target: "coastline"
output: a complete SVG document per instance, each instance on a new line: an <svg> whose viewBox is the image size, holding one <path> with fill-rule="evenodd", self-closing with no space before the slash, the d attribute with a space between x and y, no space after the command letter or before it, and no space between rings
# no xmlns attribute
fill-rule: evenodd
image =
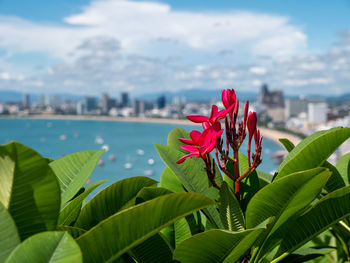
<svg viewBox="0 0 350 263"><path fill-rule="evenodd" d="M158 118L134 117L119 117L105 116L71 115L55 115L43 114L41 115L32 115L17 117L7 117L1 116L0 119L32 119L55 120L77 120L100 121L123 122L153 123L171 124L180 125L187 125L192 126L200 124L193 123L186 119L180 119ZM277 143L277 144L282 145L278 139L281 138L286 138L290 140L296 146L302 139L294 135L289 133L271 129L263 127L259 127L262 136Z"/></svg>

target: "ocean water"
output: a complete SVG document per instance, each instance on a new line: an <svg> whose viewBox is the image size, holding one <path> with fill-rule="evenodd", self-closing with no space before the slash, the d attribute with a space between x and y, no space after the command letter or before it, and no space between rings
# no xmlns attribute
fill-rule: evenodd
<svg viewBox="0 0 350 263"><path fill-rule="evenodd" d="M148 173L152 173L149 177L159 180L162 172L165 166L157 153L153 144L166 144L167 135L174 128L181 127L189 131L193 129L199 129L199 126L192 126L168 124L141 123L123 122L94 121L78 120L47 120L25 119L0 119L0 145L14 140L29 146L45 157L49 157L55 159L59 158L65 154L86 150L94 150L101 149L102 145L107 144L110 150L101 157L104 162L104 166L97 166L90 178L92 180L109 180L104 186L126 177L139 176L143 176ZM278 166L272 161L271 156L275 151L281 150L280 146L268 139L263 139L263 151L262 155L263 161L259 168L267 172L275 170ZM103 144L96 144L96 137L103 138ZM132 163L132 169L125 169L125 163ZM108 160L110 155L114 155L117 159L114 161ZM148 164L149 159L154 159L154 165ZM145 153L141 156L136 151L141 150ZM241 149L245 150L245 144Z"/></svg>

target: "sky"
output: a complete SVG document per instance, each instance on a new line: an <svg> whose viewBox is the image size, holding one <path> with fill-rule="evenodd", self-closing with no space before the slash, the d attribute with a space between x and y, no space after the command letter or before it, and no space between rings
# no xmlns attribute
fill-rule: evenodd
<svg viewBox="0 0 350 263"><path fill-rule="evenodd" d="M0 90L13 90L31 93L97 95L105 91L114 96L123 91L139 94L190 89L221 89L232 88L243 91L256 92L263 83L267 83L271 89L280 89L291 95L321 94L326 95L339 95L350 91L350 0L319 1L251 0L218 0L214 1L184 0L145 1L115 0L30 0L0 0Z"/></svg>

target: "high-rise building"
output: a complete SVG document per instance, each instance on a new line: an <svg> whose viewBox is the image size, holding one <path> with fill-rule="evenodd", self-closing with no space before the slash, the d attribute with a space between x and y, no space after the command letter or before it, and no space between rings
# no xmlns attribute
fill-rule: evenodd
<svg viewBox="0 0 350 263"><path fill-rule="evenodd" d="M85 97L85 108L87 112L91 112L96 110L97 106L97 98L95 97Z"/></svg>
<svg viewBox="0 0 350 263"><path fill-rule="evenodd" d="M164 95L157 98L157 107L158 109L162 109L165 108L166 102L166 98Z"/></svg>
<svg viewBox="0 0 350 263"><path fill-rule="evenodd" d="M144 114L145 112L145 102L137 99L136 99L132 101L132 114L135 116L139 116L140 114Z"/></svg>
<svg viewBox="0 0 350 263"><path fill-rule="evenodd" d="M127 107L129 104L129 96L128 92L122 92L121 95L121 106L123 107Z"/></svg>
<svg viewBox="0 0 350 263"><path fill-rule="evenodd" d="M267 108L280 107L284 108L284 99L283 92L280 90L276 90L270 91L268 88L267 84L263 84L261 88L261 91L259 97L259 103L266 106Z"/></svg>
<svg viewBox="0 0 350 263"><path fill-rule="evenodd" d="M308 111L308 100L305 98L293 98L289 99L286 99L285 102L285 112L286 118L295 117L296 117L301 113L307 113Z"/></svg>
<svg viewBox="0 0 350 263"><path fill-rule="evenodd" d="M62 100L60 96L58 95L54 95L52 99L52 101L51 105L56 108L58 108L62 106Z"/></svg>
<svg viewBox="0 0 350 263"><path fill-rule="evenodd" d="M116 102L116 100L109 97L110 96L106 93L103 93L101 99L101 103L102 113L104 114L108 114L109 110L115 106Z"/></svg>
<svg viewBox="0 0 350 263"><path fill-rule="evenodd" d="M308 105L308 120L310 124L325 124L327 121L328 104L325 102L310 102Z"/></svg>
<svg viewBox="0 0 350 263"><path fill-rule="evenodd" d="M30 108L31 105L30 96L29 94L24 94L23 97L23 107L27 109Z"/></svg>
<svg viewBox="0 0 350 263"><path fill-rule="evenodd" d="M85 106L84 102L78 102L76 105L76 111L77 115L83 115L85 112Z"/></svg>

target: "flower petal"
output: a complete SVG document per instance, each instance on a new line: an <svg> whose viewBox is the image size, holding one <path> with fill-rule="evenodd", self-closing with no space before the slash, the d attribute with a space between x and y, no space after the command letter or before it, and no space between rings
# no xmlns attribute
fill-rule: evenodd
<svg viewBox="0 0 350 263"><path fill-rule="evenodd" d="M178 140L185 144L190 145L194 145L194 142L192 140L183 138L178 138Z"/></svg>
<svg viewBox="0 0 350 263"><path fill-rule="evenodd" d="M188 115L187 118L188 119L193 122L198 123L200 123L208 121L209 119L208 117L200 115Z"/></svg>
<svg viewBox="0 0 350 263"><path fill-rule="evenodd" d="M196 155L195 153L191 153L189 154L184 156L175 162L178 164L181 164L182 163L188 158L193 156L197 156Z"/></svg>
<svg viewBox="0 0 350 263"><path fill-rule="evenodd" d="M181 146L181 148L187 151L192 153L199 154L199 151L197 147L188 145L184 145L186 146Z"/></svg>

